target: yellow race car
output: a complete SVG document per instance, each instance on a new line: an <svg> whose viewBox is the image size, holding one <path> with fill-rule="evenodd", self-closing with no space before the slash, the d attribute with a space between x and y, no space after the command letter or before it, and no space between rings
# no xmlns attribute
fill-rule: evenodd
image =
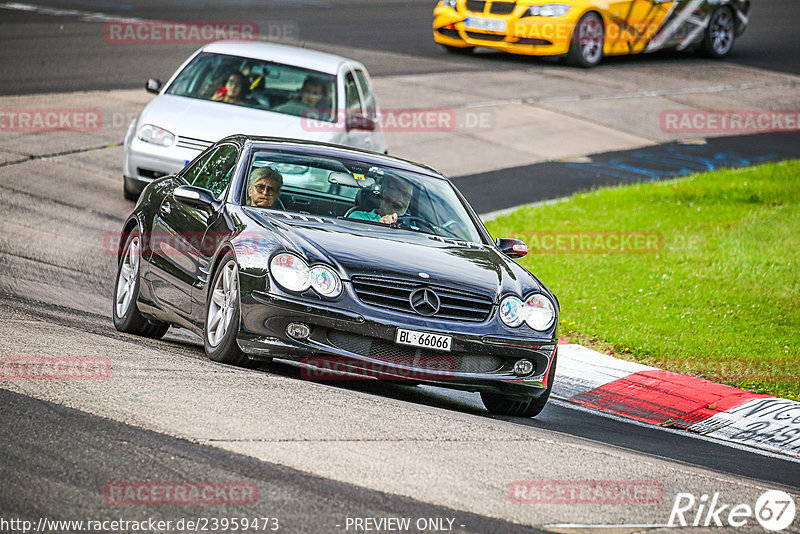
<svg viewBox="0 0 800 534"><path fill-rule="evenodd" d="M453 53L469 53L478 45L517 54L548 56L566 56L572 63L584 67L596 66L604 55L638 54L668 48L701 50L713 57L723 57L729 54L736 38L746 29L750 8L750 0L577 0L554 3L543 0L441 0L434 9L433 30L435 41Z"/></svg>

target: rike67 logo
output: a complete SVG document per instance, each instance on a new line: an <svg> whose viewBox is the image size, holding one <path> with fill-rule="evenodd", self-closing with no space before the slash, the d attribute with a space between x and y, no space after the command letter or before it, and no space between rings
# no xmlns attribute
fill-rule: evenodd
<svg viewBox="0 0 800 534"><path fill-rule="evenodd" d="M719 493L715 492L710 499L708 494L703 494L699 499L690 493L678 493L675 500L669 519L668 526L720 527L724 526L741 527L748 525L753 518L765 529L771 531L779 531L791 526L795 518L796 508L793 498L788 494L779 490L769 490L762 494L757 500L753 508L748 504L727 504L722 501Z"/></svg>

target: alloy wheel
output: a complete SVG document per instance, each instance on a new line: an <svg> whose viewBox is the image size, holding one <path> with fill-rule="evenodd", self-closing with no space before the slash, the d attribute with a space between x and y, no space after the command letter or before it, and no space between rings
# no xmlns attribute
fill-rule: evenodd
<svg viewBox="0 0 800 534"><path fill-rule="evenodd" d="M582 55L587 64L595 64L599 62L602 56L603 50L603 29L601 21L594 17L587 17L582 19L578 31L578 36Z"/></svg>
<svg viewBox="0 0 800 534"><path fill-rule="evenodd" d="M206 321L206 335L210 346L215 347L221 342L231 326L231 322L238 305L239 294L238 271L235 262L231 260L224 265L216 279L212 293Z"/></svg>
<svg viewBox="0 0 800 534"><path fill-rule="evenodd" d="M130 241L129 245L124 254L117 283L115 303L117 316L122 318L126 314L132 302L139 269L140 243L140 238L137 236Z"/></svg>
<svg viewBox="0 0 800 534"><path fill-rule="evenodd" d="M732 46L734 38L734 22L730 10L726 9L720 9L714 13L711 21L709 31L710 33L711 45L715 53L721 56L726 55Z"/></svg>

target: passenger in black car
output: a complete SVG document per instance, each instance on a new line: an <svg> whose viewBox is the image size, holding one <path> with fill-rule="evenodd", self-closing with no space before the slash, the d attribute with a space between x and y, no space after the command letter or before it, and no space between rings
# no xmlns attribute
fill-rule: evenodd
<svg viewBox="0 0 800 534"><path fill-rule="evenodd" d="M398 217L405 214L413 195L414 186L405 180L391 176L387 176L383 182L381 190L381 203L379 207L371 212L361 211L354 211L347 217L351 218L384 223L389 224L397 222Z"/></svg>
<svg viewBox="0 0 800 534"><path fill-rule="evenodd" d="M264 208L283 209L282 203L279 199L283 182L283 178L279 172L270 167L257 167L250 173L248 190L249 200L249 205Z"/></svg>

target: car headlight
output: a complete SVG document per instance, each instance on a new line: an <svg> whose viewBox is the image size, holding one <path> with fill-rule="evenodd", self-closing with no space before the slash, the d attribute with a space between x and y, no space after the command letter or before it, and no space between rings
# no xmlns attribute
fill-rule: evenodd
<svg viewBox="0 0 800 534"><path fill-rule="evenodd" d="M457 0L442 0L442 5L449 8L453 9L457 9Z"/></svg>
<svg viewBox="0 0 800 534"><path fill-rule="evenodd" d="M310 269L310 284L313 289L323 296L328 297L336 297L341 293L342 289L341 281L338 275L330 268L323 266L315 266Z"/></svg>
<svg viewBox="0 0 800 534"><path fill-rule="evenodd" d="M541 294L534 294L525 301L524 308L524 319L528 326L533 329L539 331L545 331L551 327L555 318L555 309L549 298Z"/></svg>
<svg viewBox="0 0 800 534"><path fill-rule="evenodd" d="M544 4L546 5L531 6L526 14L527 16L546 17L559 17L563 16L571 10L571 6L566 4Z"/></svg>
<svg viewBox="0 0 800 534"><path fill-rule="evenodd" d="M270 262L270 271L276 282L286 289L291 291L298 292L304 291L310 287L310 270L307 264L300 258L292 254L284 253L274 256Z"/></svg>
<svg viewBox="0 0 800 534"><path fill-rule="evenodd" d="M521 325L524 319L523 309L524 307L522 300L515 296L510 296L503 299L500 304L499 313L502 322L508 326L512 327L516 327Z"/></svg>
<svg viewBox="0 0 800 534"><path fill-rule="evenodd" d="M136 136L142 141L162 146L171 146L175 141L175 135L164 129L151 124L143 124L138 130Z"/></svg>

